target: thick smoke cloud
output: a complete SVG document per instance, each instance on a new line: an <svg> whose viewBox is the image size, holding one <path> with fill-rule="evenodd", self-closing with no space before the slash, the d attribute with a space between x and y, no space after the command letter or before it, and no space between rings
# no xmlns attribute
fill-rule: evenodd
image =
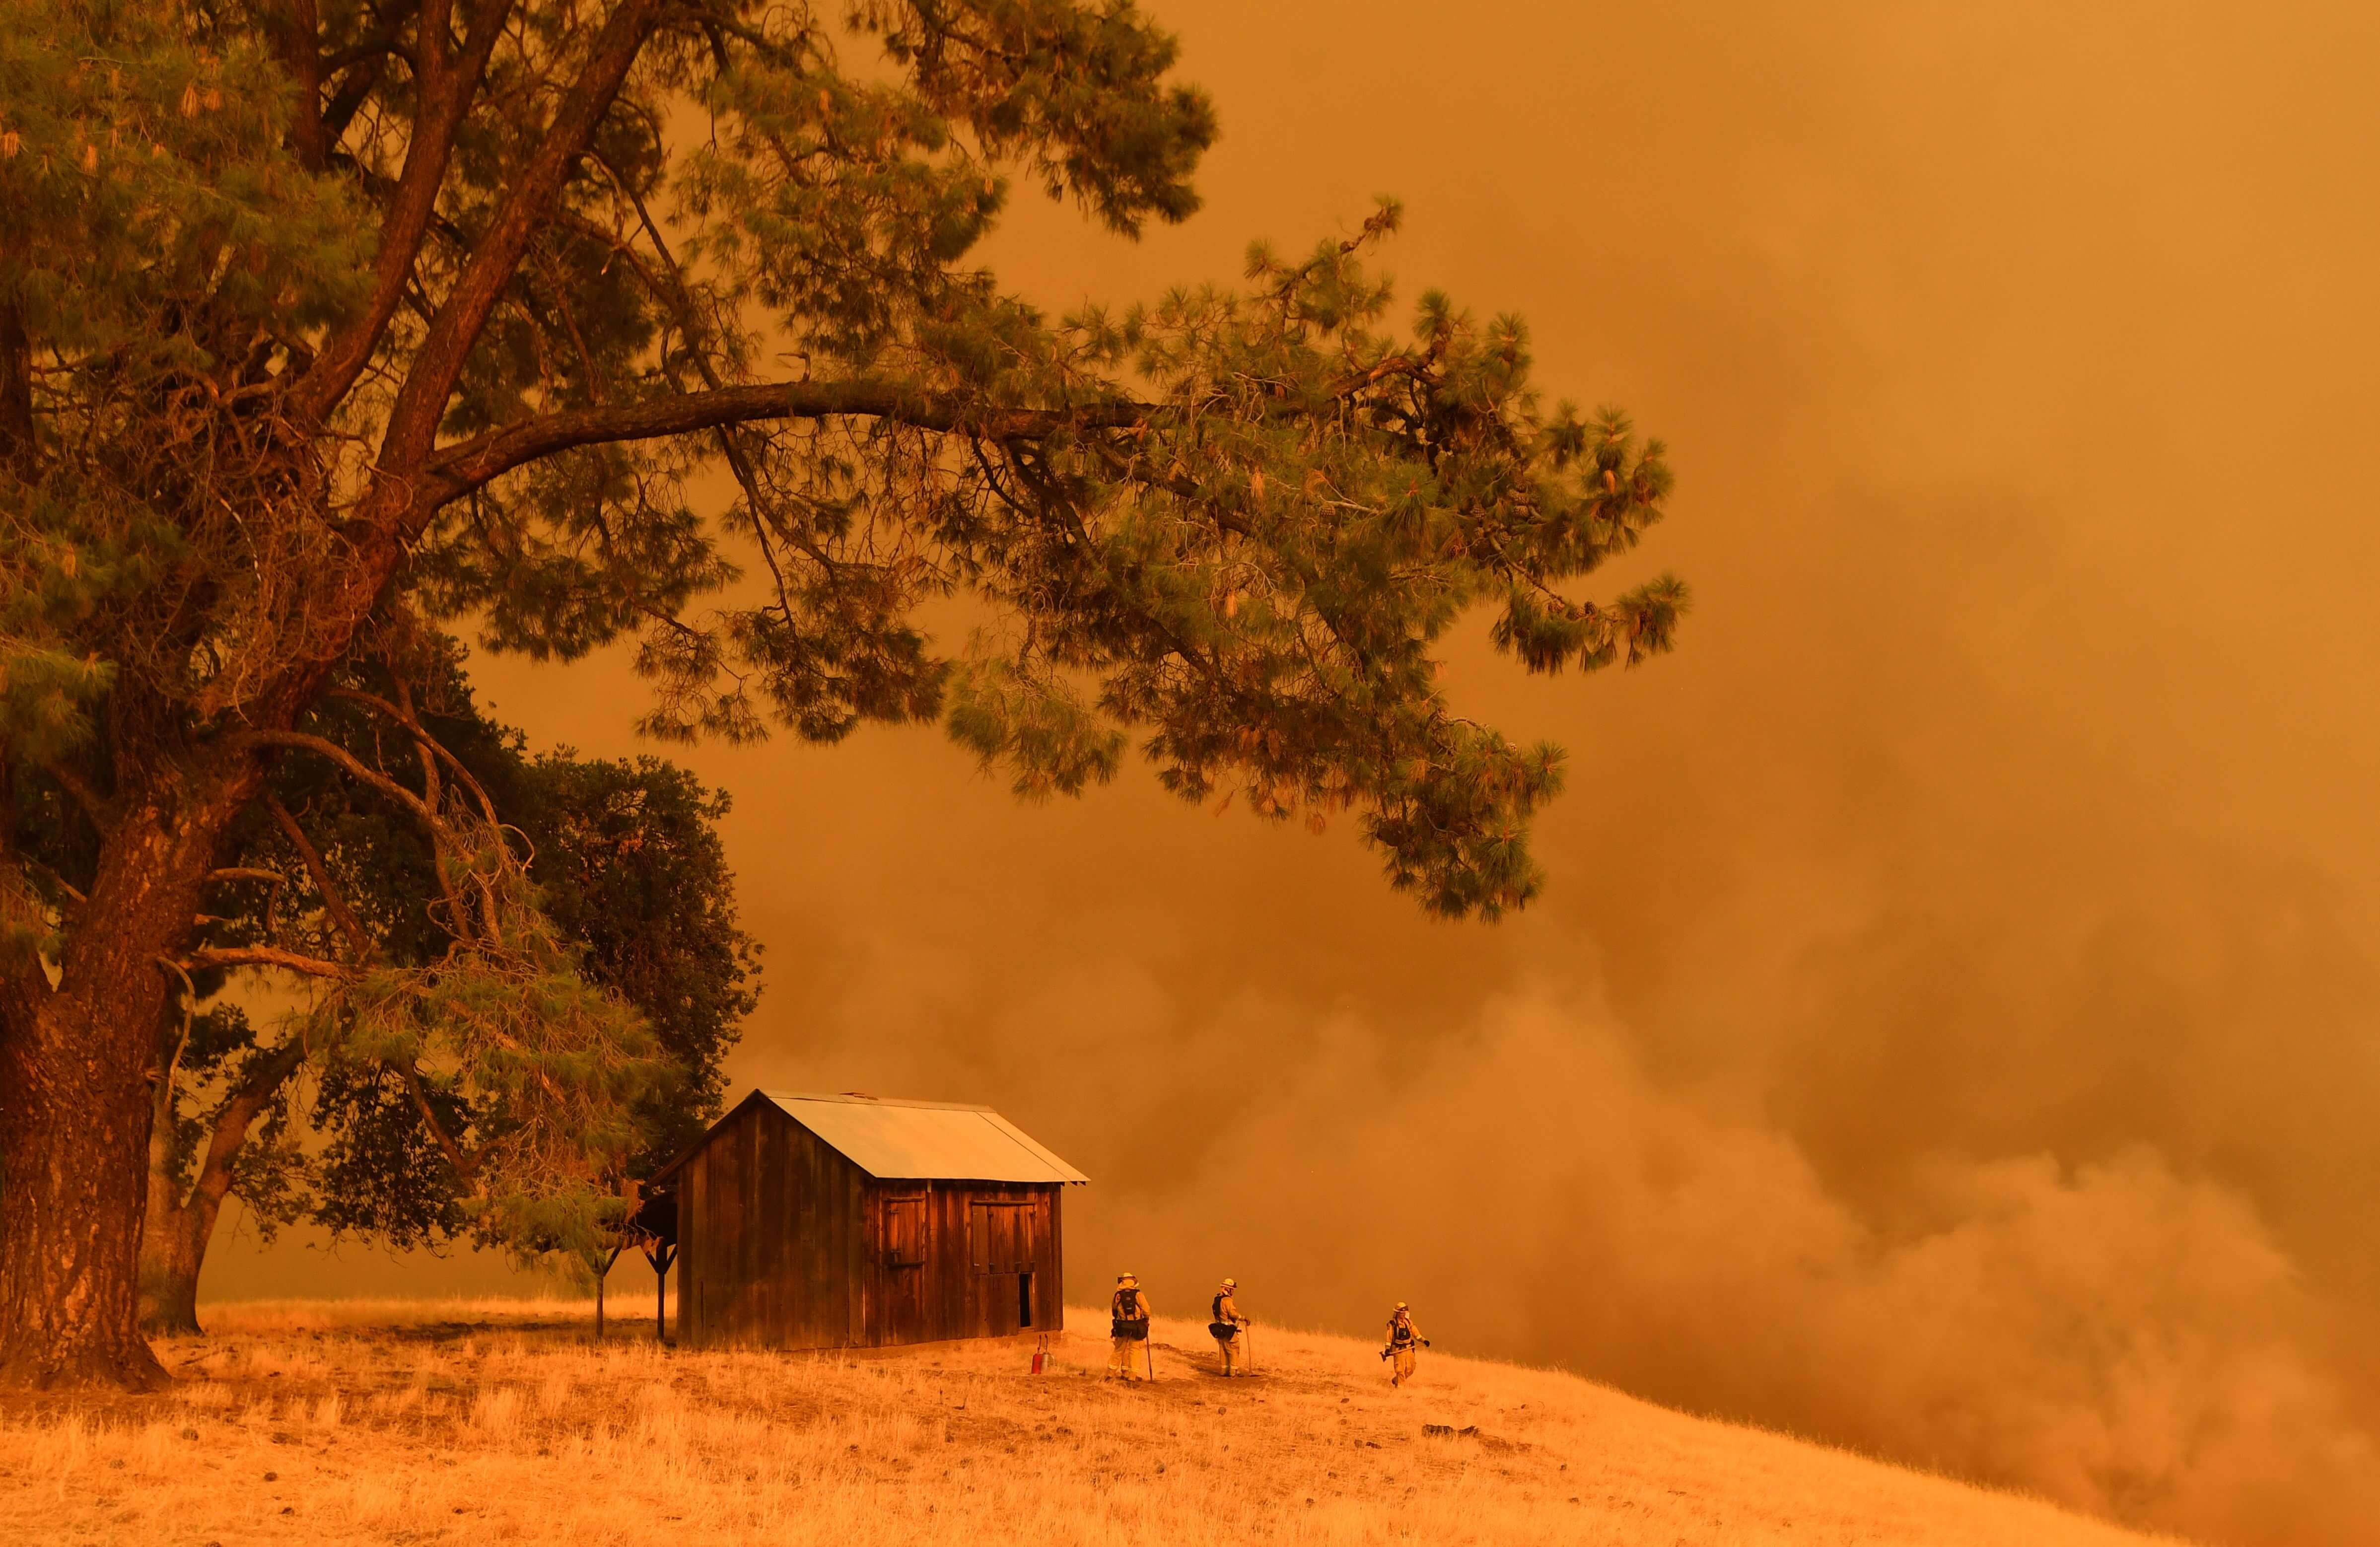
<svg viewBox="0 0 2380 1547"><path fill-rule="evenodd" d="M1698 588L1681 653L1633 676L1530 683L1467 643L1448 678L1466 710L1572 749L1572 791L1542 826L1546 900L1496 930L1422 921L1340 831L1317 841L1174 806L1134 776L1077 804L1022 810L929 733L691 754L739 803L729 834L771 983L738 1080L994 1102L1097 1178L1069 1207L1069 1279L1079 1299L1130 1265L1175 1309L1232 1271L1258 1314L1362 1331L1402 1296L1446 1345L1563 1365L1670 1402L1779 1425L2223 1541L2380 1542L2379 1123L2380 746L2374 403L2380 393L2380 207L2362 193L2380 152L2370 7L1450 6L1328 0L1290 7L1214 2L1172 10L1226 125L1196 222L1128 246L1026 201L994 256L1003 274L1054 308L1233 273L1247 237L1302 242L1391 189L1411 208L1397 273L1530 319L1549 392L1622 402L1674 445L1682 493L1645 555ZM490 696L539 740L625 753L634 691L618 662L564 671L483 663ZM231 1255L215 1292L366 1282L358 1265Z"/></svg>
<svg viewBox="0 0 2380 1547"><path fill-rule="evenodd" d="M1343 1305L1379 1301L1386 1287L1429 1307L1463 1345L1594 1371L1633 1391L2022 1487L2125 1518L2267 1542L2353 1539L2380 1507L2380 1451L2352 1419L2321 1346L2317 1311L2250 1204L2220 1184L2185 1181L2146 1149L2070 1169L2047 1155L1925 1167L1908 1188L1926 1222L1888 1232L1829 1192L1793 1140L1724 1097L1656 1085L1594 1007L1526 993L1497 1003L1401 1081L1346 1082L1370 1037L1351 1024L1331 1056L1226 1139L1237 1153L1295 1153L1311 1147L1315 1113L1361 1103L1294 1189L1252 1188L1236 1210L1202 1210L1195 1198L1152 1197L1152 1213L1204 1216L1188 1237L1208 1261L1232 1260L1246 1236L1300 1244L1248 1293ZM1416 1165L1420 1146L1448 1163Z"/></svg>

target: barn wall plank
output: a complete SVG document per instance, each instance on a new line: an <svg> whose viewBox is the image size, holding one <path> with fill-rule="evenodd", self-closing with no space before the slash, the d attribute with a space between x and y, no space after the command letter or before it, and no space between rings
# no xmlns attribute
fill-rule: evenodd
<svg viewBox="0 0 2380 1547"><path fill-rule="evenodd" d="M831 1287L818 1269L818 1250L821 1193L831 1181L821 1169L819 1143L813 1136L788 1116L783 1123L789 1186L776 1224L782 1238L781 1271L787 1291L781 1342L798 1348L824 1346L818 1329Z"/></svg>
<svg viewBox="0 0 2380 1547"><path fill-rule="evenodd" d="M1034 1298L1036 1331L1062 1332L1063 1321L1062 1276L1062 1241L1061 1232L1062 1190L1057 1186L1041 1188L1036 1214L1038 1251L1036 1265Z"/></svg>
<svg viewBox="0 0 2380 1547"><path fill-rule="evenodd" d="M789 1140L787 1164L794 1180L775 1226L784 1234L784 1272L790 1286L788 1310L781 1336L789 1346L818 1346L815 1323L825 1285L816 1265L819 1197L821 1180L817 1161L815 1138L789 1118L786 1123Z"/></svg>
<svg viewBox="0 0 2380 1547"><path fill-rule="evenodd" d="M783 1163L782 1121L756 1106L749 1142L751 1188L743 1223L747 1245L746 1264L747 1301L747 1341L764 1344L774 1341L780 1332L783 1297L782 1274L776 1271L783 1243L778 1224L784 1201L785 1180Z"/></svg>
<svg viewBox="0 0 2380 1547"><path fill-rule="evenodd" d="M689 1346L698 1346L700 1335L697 1314L700 1297L695 1287L701 1280L701 1252L710 1236L701 1227L701 1212L707 1195L702 1184L703 1155L698 1151L679 1173L679 1240L676 1268L679 1279L676 1334L680 1344Z"/></svg>
<svg viewBox="0 0 2380 1547"><path fill-rule="evenodd" d="M854 1249L861 1224L854 1205L857 1169L821 1141L810 1136L820 1183L812 1274L820 1291L812 1334L820 1346L844 1347L853 1346L854 1273L857 1265Z"/></svg>
<svg viewBox="0 0 2380 1547"><path fill-rule="evenodd" d="M814 1184L804 1212L807 1255L805 1277L813 1296L806 1323L806 1337L814 1346L837 1347L849 1345L849 1293L846 1236L849 1226L846 1181L841 1163L812 1135L808 1139Z"/></svg>
<svg viewBox="0 0 2380 1547"><path fill-rule="evenodd" d="M960 1184L942 1183L936 1186L937 1212L941 1232L938 1304L939 1318L934 1334L937 1341L969 1336L967 1282L970 1254L967 1229L967 1190Z"/></svg>
<svg viewBox="0 0 2380 1547"><path fill-rule="evenodd" d="M868 1188L867 1179L855 1167L845 1166L838 1179L839 1217L833 1244L838 1249L840 1302L838 1326L839 1346L847 1346L867 1344L866 1326L869 1285Z"/></svg>
<svg viewBox="0 0 2380 1547"><path fill-rule="evenodd" d="M937 1189L942 1196L942 1337L968 1337L974 1330L966 1280L970 1257L966 1236L966 1203L971 1195L965 1183L944 1183Z"/></svg>
<svg viewBox="0 0 2380 1547"><path fill-rule="evenodd" d="M793 1300L786 1324L801 1346L837 1346L838 1339L820 1335L822 1328L831 1325L840 1286L820 1268L819 1231L832 1229L830 1200L840 1185L839 1158L790 1116L784 1125L790 1148L789 1165L799 1190L789 1198L781 1227L786 1232L784 1260L786 1279Z"/></svg>
<svg viewBox="0 0 2380 1547"><path fill-rule="evenodd" d="M821 1269L831 1289L821 1307L820 1334L835 1346L851 1346L856 1341L854 1334L855 1303L857 1298L858 1236L862 1226L858 1210L854 1207L855 1189L848 1177L838 1172L832 1177L832 1186L824 1197L828 1205L821 1240Z"/></svg>
<svg viewBox="0 0 2380 1547"><path fill-rule="evenodd" d="M806 1189L798 1218L801 1236L801 1273L807 1300L802 1324L802 1341L810 1347L840 1347L847 1342L846 1288L840 1270L844 1211L838 1204L844 1189L840 1160L820 1141L805 1132Z"/></svg>
<svg viewBox="0 0 2380 1547"><path fill-rule="evenodd" d="M856 1232L863 1246L854 1281L856 1286L852 1341L856 1346L879 1346L888 1342L882 1323L883 1300L880 1288L885 1223L883 1209L886 1189L871 1181L860 1189L860 1221Z"/></svg>
<svg viewBox="0 0 2380 1547"><path fill-rule="evenodd" d="M731 1334L737 1212L734 1188L735 1142L739 1127L732 1124L710 1148L708 1158L711 1237L703 1313L707 1340L714 1346L725 1342Z"/></svg>
<svg viewBox="0 0 2380 1547"><path fill-rule="evenodd" d="M808 1241L799 1220L815 1206L819 1188L819 1140L789 1116L778 1113L778 1140L783 1154L777 1165L785 1179L769 1229L776 1241L776 1262L772 1270L779 1286L775 1341L783 1347L798 1347L807 1341L807 1330L817 1316L819 1282L802 1255Z"/></svg>
<svg viewBox="0 0 2380 1547"><path fill-rule="evenodd" d="M743 1223L747 1246L744 1342L765 1343L773 1333L781 1277L773 1271L782 1241L771 1203L782 1198L783 1177L777 1167L779 1147L775 1142L782 1126L768 1110L756 1106L751 1113L747 1152L749 1159L749 1189Z"/></svg>
<svg viewBox="0 0 2380 1547"><path fill-rule="evenodd" d="M762 1230L755 1215L760 1184L759 1150L761 1121L757 1111L747 1109L727 1149L735 1178L735 1212L732 1219L734 1249L732 1314L728 1330L730 1340L739 1345L754 1341L761 1275L756 1260L762 1247Z"/></svg>
<svg viewBox="0 0 2380 1547"><path fill-rule="evenodd" d="M726 1184L722 1149L715 1148L706 1158L705 1176L706 1249L703 1257L702 1293L698 1307L704 1341L718 1342L720 1313L725 1304L727 1231L726 1217L729 1212L721 1195Z"/></svg>

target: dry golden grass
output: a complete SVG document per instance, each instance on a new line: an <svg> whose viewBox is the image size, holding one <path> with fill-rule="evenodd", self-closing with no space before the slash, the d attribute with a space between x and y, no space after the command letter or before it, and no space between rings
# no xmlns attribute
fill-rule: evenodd
<svg viewBox="0 0 2380 1547"><path fill-rule="evenodd" d="M212 1308L209 1335L162 1346L183 1383L153 1399L14 1399L0 1407L0 1541L244 1546L249 1543L905 1543L929 1541L1083 1544L1282 1541L1307 1543L1926 1543L1937 1547L2136 1547L2149 1540L2025 1499L1882 1465L1841 1451L1663 1410L1571 1376L1426 1354L1417 1385L1392 1392L1373 1347L1346 1338L1257 1329L1257 1379L1219 1380L1202 1327L1160 1322L1153 1385L1103 1383L1104 1338L1062 1334L1053 1372L1029 1376L1030 1340L843 1357L666 1351L632 1320L597 1346L583 1302L273 1302ZM1426 1436L1425 1424L1477 1427L1472 1437ZM1077 1309L1073 1325L1104 1330L1100 1317Z"/></svg>

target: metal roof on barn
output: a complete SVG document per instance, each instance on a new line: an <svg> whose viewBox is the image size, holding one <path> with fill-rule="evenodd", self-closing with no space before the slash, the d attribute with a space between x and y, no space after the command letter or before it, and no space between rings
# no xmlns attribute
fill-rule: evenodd
<svg viewBox="0 0 2380 1547"><path fill-rule="evenodd" d="M1017 1183L1087 1183L1087 1177L989 1107L876 1097L855 1093L825 1094L756 1090L738 1107L759 1100L772 1103L871 1176L882 1180L972 1180ZM664 1169L656 1181L674 1171L708 1139L708 1136Z"/></svg>

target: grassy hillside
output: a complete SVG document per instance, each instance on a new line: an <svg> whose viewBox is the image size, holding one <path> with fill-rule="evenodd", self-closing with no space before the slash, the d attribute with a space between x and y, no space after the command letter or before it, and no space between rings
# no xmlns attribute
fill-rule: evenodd
<svg viewBox="0 0 2380 1547"><path fill-rule="evenodd" d="M1217 1379L1202 1327L1160 1322L1155 1383L1130 1388L1101 1383L1103 1319L1077 1310L1050 1373L1028 1375L1030 1344L949 1346L865 1357L669 1352L652 1344L650 1319L594 1346L584 1305L518 1302L270 1302L212 1309L209 1335L163 1346L183 1385L147 1400L13 1399L0 1413L0 1541L109 1543L688 1543L1131 1542L1743 1544L1925 1543L1933 1547L2136 1547L2148 1540L2030 1501L1895 1468L1828 1448L1672 1413L1569 1376L1426 1354L1417 1385L1391 1391L1373 1346L1342 1338L1257 1330L1257 1379Z"/></svg>

